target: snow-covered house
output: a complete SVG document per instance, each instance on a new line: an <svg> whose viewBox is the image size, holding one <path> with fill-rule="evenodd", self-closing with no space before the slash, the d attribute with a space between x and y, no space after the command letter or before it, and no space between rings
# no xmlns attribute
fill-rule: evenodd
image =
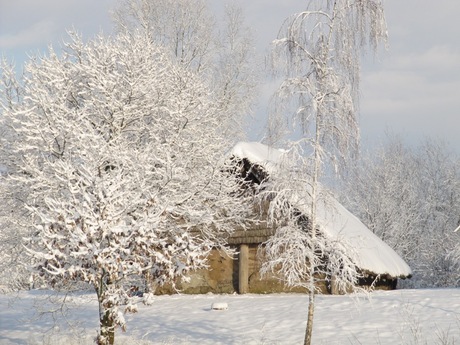
<svg viewBox="0 0 460 345"><path fill-rule="evenodd" d="M190 282L178 284L183 292L196 293L217 292L222 293L241 292L263 293L288 291L278 278L261 277L259 271L261 264L258 250L274 233L274 228L264 221L265 214L260 214L257 222L247 229L236 229L228 239L228 245L239 253L232 259L225 254L217 250L210 254L210 269L192 273ZM411 269L401 257L336 200L329 197L328 203L319 205L317 214L322 233L329 237L331 241L346 241L348 247L353 249L353 256L356 264L365 277L359 281L361 285L372 285L378 289L394 289L398 278L406 278L411 276ZM238 173L246 179L248 188L255 187L276 174L284 152L259 143L240 142L236 145L231 153L231 157L238 162L239 169ZM334 293L333 286L325 284L319 288L325 293ZM258 208L260 213L264 213L264 208Z"/></svg>

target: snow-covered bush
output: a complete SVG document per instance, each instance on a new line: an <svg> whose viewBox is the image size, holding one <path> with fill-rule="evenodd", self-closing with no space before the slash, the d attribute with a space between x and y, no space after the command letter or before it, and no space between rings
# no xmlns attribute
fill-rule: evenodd
<svg viewBox="0 0 460 345"><path fill-rule="evenodd" d="M20 233L28 233L26 248L36 264L37 271L46 281L63 282L88 282L96 290L100 306L101 343L113 343L115 326L126 326L120 305L127 304L125 310L133 310L125 283L132 276L148 275L157 283L173 282L190 270L205 267L207 254L213 246L220 246L233 227L243 225L247 208L244 199L233 196L238 180L227 174L222 158L230 145L222 135L219 105L208 88L194 75L181 66L172 62L162 50L144 35L126 34L109 39L101 36L86 43L72 33L61 58L51 48L47 57L34 58L29 62L18 94L3 102L3 126L10 129L6 182L7 194L17 201L8 216ZM4 83L5 90L10 92L9 84Z"/></svg>

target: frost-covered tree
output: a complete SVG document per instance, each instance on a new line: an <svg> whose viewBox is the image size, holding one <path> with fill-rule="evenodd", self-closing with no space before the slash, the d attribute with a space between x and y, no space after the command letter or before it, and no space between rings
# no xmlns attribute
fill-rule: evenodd
<svg viewBox="0 0 460 345"><path fill-rule="evenodd" d="M0 198L2 206L0 209L0 290L15 290L27 287L30 275L27 268L29 262L28 258L23 255L22 238L25 234L16 225L19 221L10 217L10 212L18 206L23 196L19 193L15 193L14 196L9 193L7 187L8 181L4 178L7 174L8 158L8 152L10 148L10 144L14 139L14 135L5 126L0 126L0 136L3 140L0 146ZM20 87L15 78L15 67L3 59L0 71L0 88L2 91L0 94L0 122L4 108L11 109L12 105L19 100L20 94Z"/></svg>
<svg viewBox="0 0 460 345"><path fill-rule="evenodd" d="M19 200L8 195L5 178L6 172L0 173L0 190L1 194L0 199L2 202L2 208L0 211L0 291L6 291L19 290L28 288L31 282L30 280L31 276L28 267L30 263L30 258L24 255L23 240L23 236L27 235L24 229L18 226L18 220L13 217L10 211L20 206ZM21 208L22 212L28 212Z"/></svg>
<svg viewBox="0 0 460 345"><path fill-rule="evenodd" d="M211 248L223 245L225 236L236 226L243 226L248 209L243 198L236 195L238 181L228 173L223 158L230 145L220 132L221 108L213 93L198 77L174 61L146 35L121 34L111 39L99 37L86 43L73 33L60 57L51 48L47 57L32 58L26 65L24 78L18 82L21 94L3 107L2 126L10 130L10 141L1 143L10 147L5 188L10 195L20 200L9 216L20 230L29 234L25 245L42 279L52 284L83 282L91 285L96 291L100 310L99 344L113 344L116 326L125 327L122 311L136 311L128 294L130 278L147 275L160 284L182 277L190 270L206 267L206 257Z"/></svg>
<svg viewBox="0 0 460 345"><path fill-rule="evenodd" d="M460 285L460 240L459 240L453 249L448 253L447 258L452 263L453 269L456 273L454 277L456 278L455 284ZM458 228L457 228L455 232L458 232Z"/></svg>
<svg viewBox="0 0 460 345"><path fill-rule="evenodd" d="M417 225L420 217L417 186L420 174L414 154L398 139L394 138L383 149L376 149L371 153L363 152L355 163L350 167L346 179L349 183L342 191L344 196L349 195L343 201L367 226L371 230L407 260L417 245L411 245L419 240Z"/></svg>
<svg viewBox="0 0 460 345"><path fill-rule="evenodd" d="M221 104L223 129L229 135L242 139L245 117L250 111L257 83L256 62L252 36L250 30L245 23L242 9L234 5L225 6L224 17L220 18L211 12L207 0L123 0L113 12L116 30L120 32L132 33L140 30L148 35L151 40L167 48L168 52L177 60L189 69L199 74L210 83Z"/></svg>
<svg viewBox="0 0 460 345"><path fill-rule="evenodd" d="M358 216L371 230L388 244L406 260L413 270L413 277L408 281L403 282L404 286L417 288L458 286L458 268L455 261L455 247L459 240L459 234L452 231L460 224L460 168L458 156L448 150L444 144L429 139L414 148L404 144L400 137L390 136L382 147L371 152L364 152L348 173L345 186L341 187L342 202Z"/></svg>
<svg viewBox="0 0 460 345"><path fill-rule="evenodd" d="M380 42L385 41L387 34L382 3L378 0L336 0L320 1L309 1L307 9L288 18L284 23L277 38L273 43L273 64L275 72L284 79L276 95L275 106L270 118L270 127L276 126L277 134L283 136L282 129L291 135L298 135L301 139L294 145L302 145L305 153L310 159L305 159L301 169L307 172L308 180L306 187L310 195L307 218L311 229L303 241L291 241L293 245L302 247L302 255L309 261L309 308L305 344L311 344L315 298L315 275L317 263L317 253L321 253L317 220L317 206L322 197L319 186L319 182L325 164L331 163L332 168L337 169L356 148L358 143L358 132L357 119L360 61L361 55L368 46L375 51ZM285 235L299 237L296 231L302 230L297 226ZM292 129L279 127L279 124L292 122ZM269 245L278 246L274 242Z"/></svg>

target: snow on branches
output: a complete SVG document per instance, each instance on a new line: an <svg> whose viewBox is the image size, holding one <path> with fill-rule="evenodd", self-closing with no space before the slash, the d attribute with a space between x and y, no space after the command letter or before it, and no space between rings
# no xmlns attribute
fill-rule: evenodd
<svg viewBox="0 0 460 345"><path fill-rule="evenodd" d="M12 216L21 217L21 224L31 231L26 244L29 253L36 259L39 271L45 278L71 282L82 281L90 284L96 289L102 309L101 324L110 327L124 324L117 307L127 298L124 284L128 277L149 274L157 283L172 282L190 270L205 267L207 254L212 246L221 246L223 236L244 223L247 209L244 198L236 198L234 194L238 181L226 173L221 161L230 144L222 136L219 103L197 77L169 59L165 53L144 35L121 34L111 39L99 37L87 43L72 33L61 58L50 49L49 56L33 59L27 65L20 98L4 106L4 125L13 130L8 178L11 188L21 192L23 205L29 212L25 215L14 212ZM103 323L104 316L111 322Z"/></svg>

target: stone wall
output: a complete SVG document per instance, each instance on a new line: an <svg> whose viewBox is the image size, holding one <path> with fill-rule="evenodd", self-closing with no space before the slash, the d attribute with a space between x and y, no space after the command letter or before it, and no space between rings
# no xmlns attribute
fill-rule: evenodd
<svg viewBox="0 0 460 345"><path fill-rule="evenodd" d="M229 256L224 251L213 249L209 256L209 269L204 269L193 272L189 274L190 281L180 281L176 282L176 291L171 284L155 288L155 294L173 294L178 292L189 294L222 293L240 293L239 280L239 269L238 252L239 246L234 245L231 248L237 253L233 256ZM302 292L307 292L305 288L287 288L280 280L273 276L262 278L259 272L261 264L258 254L258 244L248 244L248 263L247 270L248 284L246 292L253 293ZM387 290L396 288L396 279L389 279L381 278L376 284L373 280L376 278L368 275L368 278L360 280L360 286L368 286L373 285L375 289L383 289ZM328 294L330 293L337 294L342 292L335 291L333 284L329 288L325 283L321 283L320 288L321 293Z"/></svg>
<svg viewBox="0 0 460 345"><path fill-rule="evenodd" d="M218 293L232 293L239 292L239 284L238 280L239 274L239 270L238 253L233 257L228 256L225 252L214 249L209 256L209 269L199 270L189 274L190 282L180 281L176 282L176 288L182 293L191 294ZM287 289L282 282L274 277L265 277L262 279L259 272L260 266L260 262L257 257L258 247L256 244L249 245L248 266L248 293L263 293L286 292L305 292L305 289ZM155 289L155 294L172 294L177 292L170 285L166 285ZM232 249L238 250L236 245Z"/></svg>

